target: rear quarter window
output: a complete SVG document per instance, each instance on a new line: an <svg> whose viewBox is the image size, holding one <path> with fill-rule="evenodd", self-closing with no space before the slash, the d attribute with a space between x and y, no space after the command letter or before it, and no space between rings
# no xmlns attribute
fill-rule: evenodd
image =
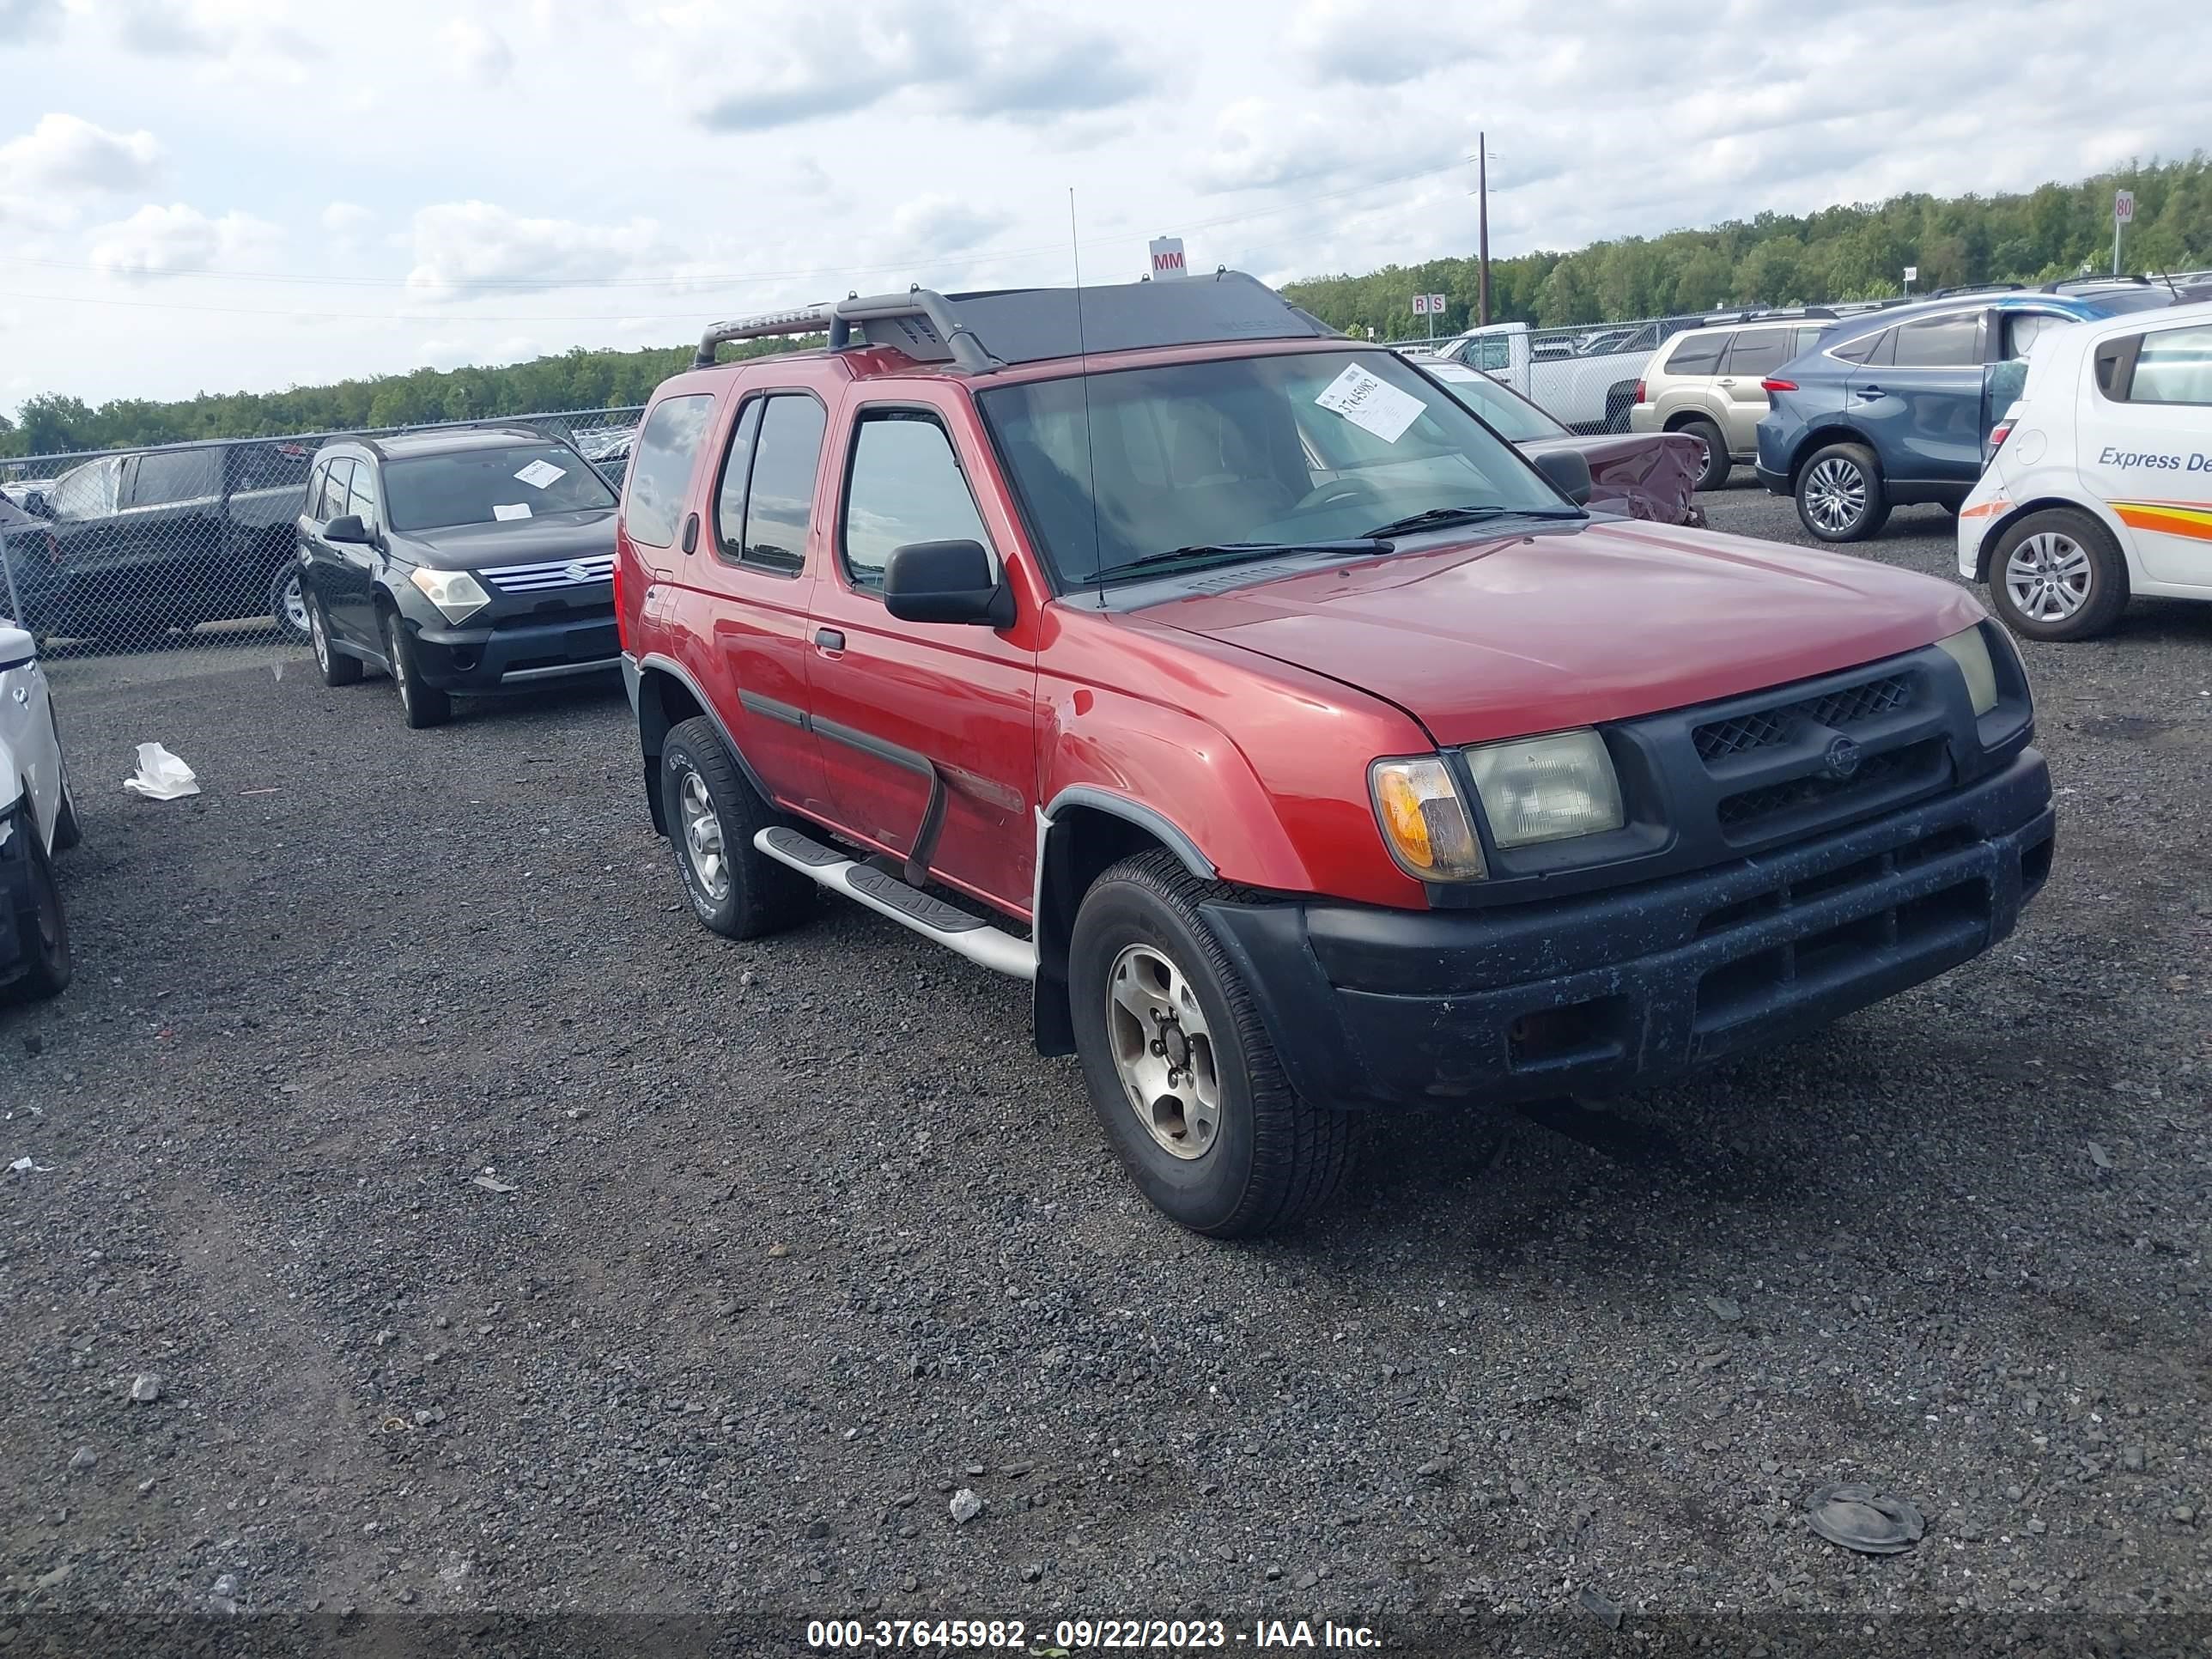
<svg viewBox="0 0 2212 1659"><path fill-rule="evenodd" d="M711 393L670 397L655 408L638 439L628 477L623 502L624 526L632 540L660 548L674 544L696 455L712 418L714 401Z"/></svg>
<svg viewBox="0 0 2212 1659"><path fill-rule="evenodd" d="M1717 373L1722 356L1735 336L1729 332L1705 334L1686 334L1678 338L1664 363L1663 373L1679 375L1709 375Z"/></svg>

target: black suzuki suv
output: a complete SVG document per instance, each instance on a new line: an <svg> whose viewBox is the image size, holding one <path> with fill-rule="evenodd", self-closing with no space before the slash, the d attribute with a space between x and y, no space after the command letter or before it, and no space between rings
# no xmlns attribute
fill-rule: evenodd
<svg viewBox="0 0 2212 1659"><path fill-rule="evenodd" d="M617 671L621 663L611 590L617 497L602 477L569 444L530 427L504 426L435 430L329 442L317 453L296 533L310 637L326 685L357 682L365 663L385 667L396 685L410 726L422 727L447 720L454 695L494 695L530 690L548 680Z"/></svg>

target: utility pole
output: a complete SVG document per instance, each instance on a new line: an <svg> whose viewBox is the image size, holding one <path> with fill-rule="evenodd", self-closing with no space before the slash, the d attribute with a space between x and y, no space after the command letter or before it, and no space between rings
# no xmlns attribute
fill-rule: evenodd
<svg viewBox="0 0 2212 1659"><path fill-rule="evenodd" d="M1478 139L1479 262L1479 289L1478 325L1487 326L1491 320L1491 273L1487 228L1486 134L1479 131Z"/></svg>

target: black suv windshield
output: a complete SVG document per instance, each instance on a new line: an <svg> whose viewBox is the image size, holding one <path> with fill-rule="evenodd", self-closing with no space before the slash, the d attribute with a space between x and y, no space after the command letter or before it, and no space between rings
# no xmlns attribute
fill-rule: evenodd
<svg viewBox="0 0 2212 1659"><path fill-rule="evenodd" d="M614 506L616 499L601 477L571 450L557 444L523 444L497 448L479 448L388 461L382 471L389 526L398 532L417 532Z"/></svg>
<svg viewBox="0 0 2212 1659"><path fill-rule="evenodd" d="M1454 398L1385 350L1332 351L1238 357L1026 382L984 392L978 400L1035 537L1062 586L1073 586L1170 550L1233 547L1260 557L1270 548L1356 540L1378 526L1441 508L1476 507L1546 514L1573 510L1529 465Z"/></svg>

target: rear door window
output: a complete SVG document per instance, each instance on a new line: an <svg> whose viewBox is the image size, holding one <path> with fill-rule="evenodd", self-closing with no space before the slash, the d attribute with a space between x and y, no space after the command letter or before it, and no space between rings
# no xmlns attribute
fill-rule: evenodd
<svg viewBox="0 0 2212 1659"><path fill-rule="evenodd" d="M754 451L740 557L744 562L793 574L802 571L826 419L823 406L810 394L771 397L763 415Z"/></svg>
<svg viewBox="0 0 2212 1659"><path fill-rule="evenodd" d="M373 530L380 525L376 470L372 464L356 462L352 474L345 511L361 519L364 527Z"/></svg>
<svg viewBox="0 0 2212 1659"><path fill-rule="evenodd" d="M710 393L668 398L655 409L638 439L625 487L623 514L625 527L632 540L657 547L673 545L698 448L711 421L714 400Z"/></svg>
<svg viewBox="0 0 2212 1659"><path fill-rule="evenodd" d="M1728 332L1685 334L1679 338L1668 356L1664 372L1669 374L1689 375L1717 374L1721 359L1735 336Z"/></svg>
<svg viewBox="0 0 2212 1659"><path fill-rule="evenodd" d="M1723 374L1737 378L1763 378L1779 368L1793 352L1794 332L1784 329L1747 329L1735 333L1724 359Z"/></svg>
<svg viewBox="0 0 2212 1659"><path fill-rule="evenodd" d="M140 455L129 505L135 507L168 506L215 500L221 495L221 449L210 448L151 453Z"/></svg>
<svg viewBox="0 0 2212 1659"><path fill-rule="evenodd" d="M1978 366L1981 361L1982 319L1979 312L1964 312L1923 318L1899 325L1893 331L1895 338L1893 365L1899 368L1949 368Z"/></svg>

